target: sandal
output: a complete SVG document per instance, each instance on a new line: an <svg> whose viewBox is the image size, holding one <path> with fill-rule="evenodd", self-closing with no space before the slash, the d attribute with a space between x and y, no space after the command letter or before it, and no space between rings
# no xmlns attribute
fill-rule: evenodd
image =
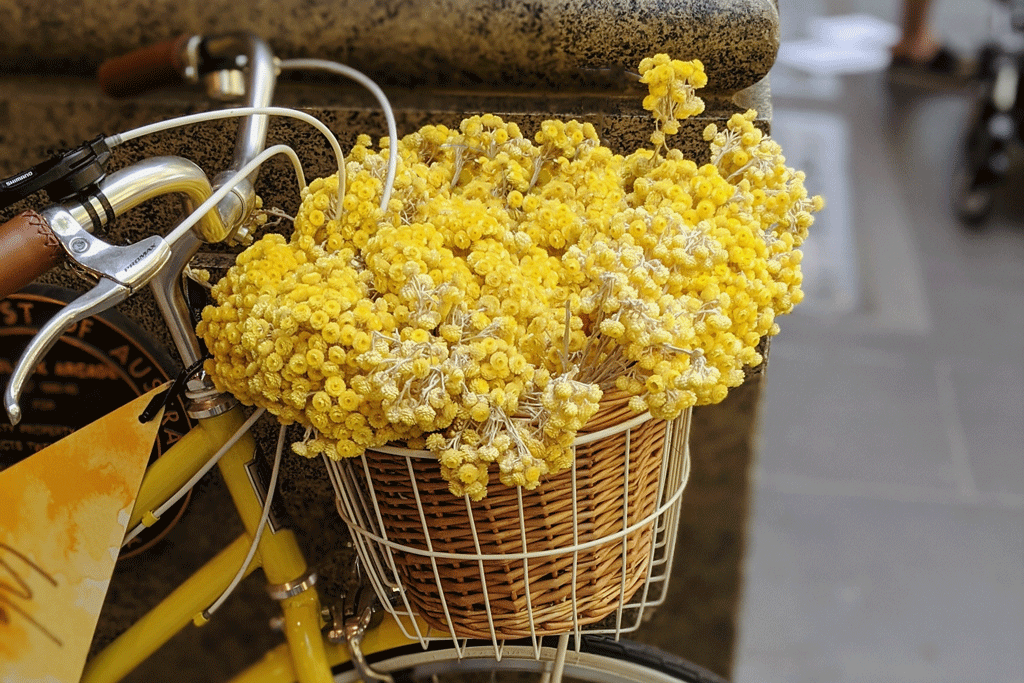
<svg viewBox="0 0 1024 683"><path fill-rule="evenodd" d="M893 56L888 69L888 73L891 79L925 88L936 88L965 85L974 74L974 66L967 60L945 46L941 46L932 58L924 62L918 61L906 56Z"/></svg>

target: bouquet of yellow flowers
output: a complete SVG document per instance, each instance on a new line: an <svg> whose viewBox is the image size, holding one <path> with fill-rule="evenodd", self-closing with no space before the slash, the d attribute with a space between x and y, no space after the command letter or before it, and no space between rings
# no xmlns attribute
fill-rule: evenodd
<svg viewBox="0 0 1024 683"><path fill-rule="evenodd" d="M744 367L759 364L758 341L779 331L774 319L802 300L799 247L823 201L806 193L803 174L787 167L778 145L753 125L754 111L733 115L723 130L706 127L712 160L701 167L666 145L683 118L701 113L705 107L694 91L707 83L702 64L656 56L640 64L641 80L650 86L644 105L656 119L651 148L619 156L603 145L591 123L545 121L532 139L494 114L467 118L457 130L430 125L400 140L393 194L385 210L380 205L388 163L387 138L375 152L368 136L359 136L342 174L315 180L305 191L290 239L270 233L247 249L213 290L216 304L206 308L198 329L213 356L205 365L218 387L308 430L294 452L342 459L394 440L433 451L453 493L482 499L493 472L506 485L530 488L572 464L572 442L610 388L629 392L632 410L669 420L693 405L716 403L744 379Z"/></svg>

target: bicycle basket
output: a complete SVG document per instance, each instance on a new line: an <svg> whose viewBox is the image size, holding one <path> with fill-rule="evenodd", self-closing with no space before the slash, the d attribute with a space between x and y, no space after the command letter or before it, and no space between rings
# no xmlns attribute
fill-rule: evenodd
<svg viewBox="0 0 1024 683"><path fill-rule="evenodd" d="M689 470L688 439L690 412L670 422L632 414L624 394L612 391L575 441L575 467L545 480L533 491L492 483L486 497L477 503L451 494L435 457L429 452L390 447L368 451L361 457L326 463L337 494L337 505L377 594L410 638L482 638L494 641L567 633L618 633L638 629L645 610L664 601L678 523L678 508Z"/></svg>

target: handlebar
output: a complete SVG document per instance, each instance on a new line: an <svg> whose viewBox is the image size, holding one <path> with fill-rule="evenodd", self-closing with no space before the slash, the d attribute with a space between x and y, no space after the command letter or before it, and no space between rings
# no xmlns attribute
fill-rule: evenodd
<svg viewBox="0 0 1024 683"><path fill-rule="evenodd" d="M94 186L94 191L90 196L65 202L62 206L88 233L97 221L103 222L157 196L172 193L184 194L190 211L201 204L213 193L205 172L193 163L180 157L165 156L150 158L110 174ZM76 236L55 231L44 215L29 209L0 226L0 252L4 260L4 267L0 269L0 299L8 296L67 259L69 253L78 266L91 270L86 253L75 248L85 242L74 243ZM204 242L223 241L229 233L218 211L210 211L200 216L195 229ZM112 277L114 274L94 270L95 275Z"/></svg>
<svg viewBox="0 0 1024 683"><path fill-rule="evenodd" d="M206 173L193 163L179 157L151 158L105 176L103 168L107 157L98 158L96 172L56 204L38 213L27 212L0 227L0 254L4 254L4 266L0 271L0 298L18 290L64 259L100 278L96 285L67 306L37 333L23 353L4 392L4 406L13 424L22 416L18 402L23 386L38 363L69 325L119 303L146 284L151 284L160 310L182 358L192 362L201 355L180 290L180 272L203 243L230 240L249 218L249 211L255 204L255 167L238 183L237 172L249 168L264 150L269 117L253 113L240 121L232 163L211 185ZM277 72L274 56L265 42L252 34L242 33L218 37L181 37L139 50L106 62L99 71L100 86L110 96L129 96L159 85L186 80L196 81L201 74L221 70L244 70L246 100L249 107L267 107L272 99ZM160 194L179 192L187 196L190 210L202 204L230 180L233 186L212 210L204 212L192 230L176 233L174 238L150 237L129 246L114 246L91 234L113 217ZM22 174L5 183L18 181Z"/></svg>
<svg viewBox="0 0 1024 683"><path fill-rule="evenodd" d="M185 35L131 52L105 61L100 67L97 74L97 80L102 92L109 96L117 98L133 97L151 89L183 82L185 78L185 49L190 37Z"/></svg>
<svg viewBox="0 0 1024 683"><path fill-rule="evenodd" d="M70 192L51 194L51 177L45 176L47 193L57 203L37 213L24 214L0 227L0 254L4 254L4 267L0 269L0 298L16 291L63 259L97 277L99 281L38 332L17 363L3 398L12 423L21 417L17 399L33 369L68 326L118 303L148 283L178 352L188 367L202 356L181 289L181 273L204 242L244 242L257 204L254 186L259 167L272 154L290 154L301 187L305 186L301 165L293 150L284 144L265 149L269 113L300 117L322 130L334 149L342 178L344 158L335 135L321 122L301 112L269 107L279 70L294 68L322 68L354 79L371 89L384 108L393 145L381 207L388 206L398 145L394 116L383 92L363 75L345 66L321 60L278 61L263 40L247 32L223 36L179 38L109 61L101 68L100 79L107 94L131 94L174 78L195 82L201 75L240 71L245 83L246 109L221 113L241 117L231 164L211 182L203 170L181 157L153 157L107 175L104 168L111 149L131 138L170 127L164 122L90 142L87 173L67 162L54 173L62 183L71 171L78 173ZM127 246L110 245L92 233L123 212L158 195L172 192L186 194L190 215L165 237L154 236ZM205 374L189 382L190 396L220 395ZM36 188L17 184L26 176L24 172L0 183L20 192L15 199ZM211 398L200 412L210 416L224 407ZM238 81L236 72L231 79L209 78L209 82ZM187 118L201 120L218 117L199 114ZM69 159L78 160L77 148Z"/></svg>
<svg viewBox="0 0 1024 683"><path fill-rule="evenodd" d="M16 424L20 417L18 402L23 386L38 363L67 327L122 301L147 283L160 282L159 290L170 289L175 276L160 278L167 264L176 263L179 272L198 249L202 241L192 232L177 245L155 235L128 246L111 245L92 235L86 228L96 211L87 204L99 196L111 214L117 215L161 194L183 193L190 208L198 206L213 194L205 173L193 163L180 157L157 157L144 160L111 174L101 181L93 197L47 208L40 213L26 212L0 227L0 253L4 253L4 267L0 269L0 295L6 296L65 258L99 278L97 286L70 303L35 335L19 360L4 393L4 404L11 422ZM183 301L158 290L157 303L167 320L189 319ZM194 339L179 326L170 332L182 355L194 359L200 357ZM223 237L223 225L215 210L202 214L197 227L201 234Z"/></svg>

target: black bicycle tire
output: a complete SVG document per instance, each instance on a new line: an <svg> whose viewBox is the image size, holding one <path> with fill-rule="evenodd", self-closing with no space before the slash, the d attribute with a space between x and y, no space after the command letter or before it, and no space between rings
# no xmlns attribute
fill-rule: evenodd
<svg viewBox="0 0 1024 683"><path fill-rule="evenodd" d="M552 659L557 638L546 638L541 643L542 658L540 662L535 658L533 646L526 640L517 644L507 643L500 665L493 657L493 647L489 641L469 642L462 648L467 657L461 660L451 642L435 641L426 650L417 644L384 651L368 657L368 662L374 670L393 675L396 683L411 683L422 680L433 680L430 675L461 673L487 673L493 669L517 673L535 671L541 674L543 665ZM700 666L651 646L622 639L617 641L609 636L582 636L579 657L569 656L565 675L575 681L589 681L595 683L617 680L639 683L651 683L655 681L673 681L681 683L728 683L725 679ZM337 665L332 671L336 683L352 683L359 680L350 663ZM417 669L424 678L412 675ZM574 644L570 642L570 653L575 652Z"/></svg>

